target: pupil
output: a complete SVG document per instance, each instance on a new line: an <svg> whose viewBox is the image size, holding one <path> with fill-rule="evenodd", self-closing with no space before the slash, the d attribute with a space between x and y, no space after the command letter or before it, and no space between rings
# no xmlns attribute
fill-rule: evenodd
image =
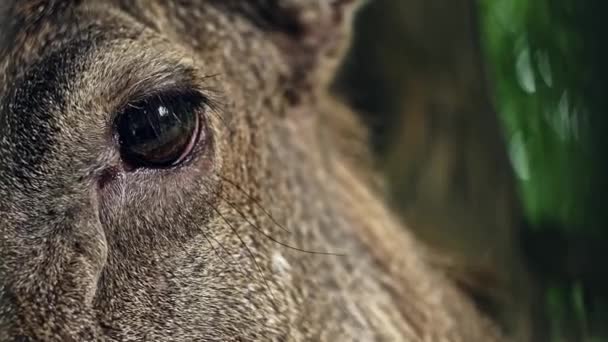
<svg viewBox="0 0 608 342"><path fill-rule="evenodd" d="M199 95L180 95L171 96L156 96L128 105L126 109L118 115L116 126L121 153L125 161L135 167L164 167L171 166L179 162L189 153L188 149L197 129L198 121L198 112L201 108L202 100Z"/></svg>

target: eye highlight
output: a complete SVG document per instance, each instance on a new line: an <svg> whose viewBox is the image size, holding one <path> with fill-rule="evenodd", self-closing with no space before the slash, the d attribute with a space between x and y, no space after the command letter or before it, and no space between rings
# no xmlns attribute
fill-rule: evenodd
<svg viewBox="0 0 608 342"><path fill-rule="evenodd" d="M128 104L116 117L114 125L114 133L118 141L121 157L130 168L165 168L178 165L188 158L193 151L201 131L205 102L203 96L195 92L170 92L153 95L136 102Z"/></svg>

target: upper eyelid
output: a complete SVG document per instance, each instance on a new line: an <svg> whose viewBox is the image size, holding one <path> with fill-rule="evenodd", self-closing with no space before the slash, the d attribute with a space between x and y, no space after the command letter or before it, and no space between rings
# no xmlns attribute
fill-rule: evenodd
<svg viewBox="0 0 608 342"><path fill-rule="evenodd" d="M115 110L112 111L112 115L115 116L121 113L128 107L135 107L143 101L156 98L162 102L165 98L183 95L195 95L201 99L202 104L207 105L208 100L204 93L194 87L186 86L173 86L169 87L156 89L149 91L145 94L141 94L131 97L117 106Z"/></svg>
<svg viewBox="0 0 608 342"><path fill-rule="evenodd" d="M203 73L199 64L179 51L179 47L172 51L173 46L151 34L147 39L142 39L143 45L133 43L130 39L114 38L97 42L89 55L81 59L80 69L66 84L72 95L67 99L69 108L95 112L100 119L99 124L103 125L106 136L111 133L113 123L117 116L127 105L135 103L150 96L172 92L197 92L204 100L204 104L216 114L224 113L221 83L215 78L221 75L216 72ZM132 53L131 49L141 47Z"/></svg>
<svg viewBox="0 0 608 342"><path fill-rule="evenodd" d="M180 93L196 93L202 98L205 103L208 101L204 90L202 90L200 85L195 82L194 70L192 68L178 67L172 70L168 70L152 74L140 80L127 82L126 89L118 90L116 95L120 100L111 107L109 121L113 122L118 114L122 112L127 106L132 105L154 96L170 95Z"/></svg>

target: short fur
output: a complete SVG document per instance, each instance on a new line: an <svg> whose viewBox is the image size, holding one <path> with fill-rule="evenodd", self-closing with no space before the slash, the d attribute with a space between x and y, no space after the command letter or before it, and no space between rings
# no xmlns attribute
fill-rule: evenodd
<svg viewBox="0 0 608 342"><path fill-rule="evenodd" d="M0 6L0 341L501 341L500 333L442 273L427 264L423 247L393 218L372 185L373 176L363 144L342 139L334 129L348 125L361 130L345 107L332 104L324 90L348 42L348 28L355 3L349 0L114 0L110 1L4 0ZM208 98L205 120L210 132L206 145L198 147L190 163L164 170L124 171L112 132L114 115L122 105L148 93L184 84Z"/></svg>

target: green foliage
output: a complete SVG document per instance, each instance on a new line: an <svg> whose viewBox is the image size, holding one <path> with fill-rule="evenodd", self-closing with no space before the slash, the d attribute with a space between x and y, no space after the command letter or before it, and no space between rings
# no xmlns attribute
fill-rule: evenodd
<svg viewBox="0 0 608 342"><path fill-rule="evenodd" d="M590 102L585 91L592 76L592 66L585 62L588 57L583 45L585 40L576 24L578 12L572 6L576 1L536 0L483 0L482 4L484 41L492 67L490 75L495 81L496 102L506 128L512 162L521 183L521 191L529 219L535 223L551 220L560 222L564 228L585 226L590 213L585 202L593 188L590 171L593 167L593 156L590 152L589 123Z"/></svg>
<svg viewBox="0 0 608 342"><path fill-rule="evenodd" d="M558 248L549 245L548 239L542 238L532 247L537 255L554 253L542 256L545 261L553 259L552 274L541 274L540 278L546 285L545 297L549 319L549 330L553 341L568 341L577 340L592 341L607 340L606 325L608 318L606 275L600 260L608 255L604 250L608 240L608 216L603 204L607 189L606 174L608 167L605 151L607 123L606 119L608 80L606 63L608 51L604 43L606 5L600 2L572 0L479 0L484 47L489 66L489 74L495 97L495 103L504 125L512 163L518 177L520 191L526 213L532 229L543 230L543 237L555 237L566 242ZM585 241L575 245L574 241Z"/></svg>

